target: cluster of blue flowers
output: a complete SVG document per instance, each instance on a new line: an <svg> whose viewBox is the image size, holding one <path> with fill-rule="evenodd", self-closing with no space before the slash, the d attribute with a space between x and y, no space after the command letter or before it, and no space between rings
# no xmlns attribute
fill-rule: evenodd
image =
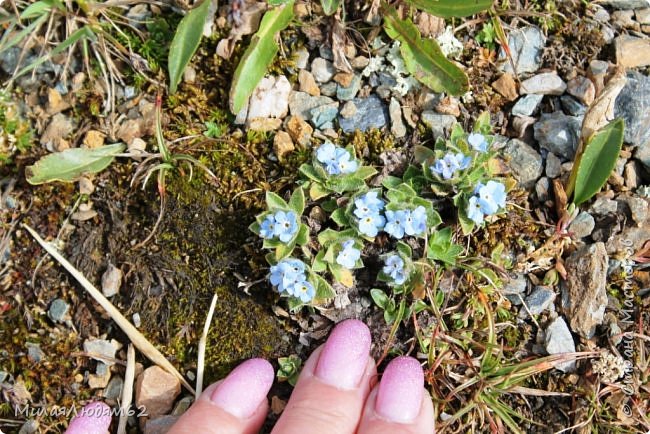
<svg viewBox="0 0 650 434"><path fill-rule="evenodd" d="M427 230L427 217L425 208L422 206L418 206L415 210L411 211L411 210L386 211L386 216L387 222L385 225L384 230L396 239L400 239L404 237L404 235L415 236L421 235Z"/></svg>
<svg viewBox="0 0 650 434"><path fill-rule="evenodd" d="M286 293L289 295L299 298L302 302L306 303L312 300L315 295L315 289L312 284L307 281L306 268L305 264L300 260L293 258L287 258L270 267L270 280L272 285L276 286L280 294Z"/></svg>
<svg viewBox="0 0 650 434"><path fill-rule="evenodd" d="M360 258L361 254L360 250L354 247L354 240L347 240L341 244L343 249L338 254L336 259L336 263L348 269L353 269Z"/></svg>
<svg viewBox="0 0 650 434"><path fill-rule="evenodd" d="M378 197L378 192L370 191L355 200L355 208L354 213L358 220L358 226L361 233L370 237L375 237L384 227L386 222L385 217L380 214L384 208L385 204L383 200Z"/></svg>
<svg viewBox="0 0 650 434"><path fill-rule="evenodd" d="M403 259L397 254L389 255L385 260L385 264L382 270L384 274L388 276L392 279L395 284L400 285L405 282L407 277L404 268L405 264Z"/></svg>
<svg viewBox="0 0 650 434"><path fill-rule="evenodd" d="M459 170L463 170L470 166L472 160L470 156L466 156L462 153L453 153L449 152L441 159L437 159L434 164L430 168L431 172L441 177L446 180L452 179Z"/></svg>
<svg viewBox="0 0 650 434"><path fill-rule="evenodd" d="M260 226L260 236L265 239L270 239L276 237L281 241L285 243L291 241L299 229L298 220L296 213L292 211L278 211L274 214L268 215L263 221Z"/></svg>
<svg viewBox="0 0 650 434"><path fill-rule="evenodd" d="M481 224L486 216L496 214L500 209L504 209L506 205L506 196L505 187L502 183L490 180L485 184L479 183L474 190L474 195L469 200L467 212L468 217L477 224Z"/></svg>
<svg viewBox="0 0 650 434"><path fill-rule="evenodd" d="M330 175L352 174L358 169L358 162L352 159L350 154L346 149L336 146L330 142L326 142L319 147L316 152L316 159L324 165L326 172Z"/></svg>

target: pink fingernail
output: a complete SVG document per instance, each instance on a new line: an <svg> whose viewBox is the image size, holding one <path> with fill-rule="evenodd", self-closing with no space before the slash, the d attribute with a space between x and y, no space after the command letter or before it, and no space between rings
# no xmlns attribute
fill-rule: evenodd
<svg viewBox="0 0 650 434"><path fill-rule="evenodd" d="M250 359L237 366L222 382L211 395L211 401L225 411L241 419L246 419L252 416L266 398L274 379L274 372L273 368L269 362L263 359Z"/></svg>
<svg viewBox="0 0 650 434"><path fill-rule="evenodd" d="M392 422L401 423L409 423L415 420L420 411L423 393L424 381L424 374L421 365L416 359L403 356L395 359L389 363L385 370L380 382L375 405L375 411L384 418Z"/></svg>
<svg viewBox="0 0 650 434"><path fill-rule="evenodd" d="M356 320L345 320L337 325L331 333L320 355L315 374L321 380L333 386L343 389L352 389L357 388L365 371L368 361L371 342L371 337L369 329L363 322Z"/></svg>
<svg viewBox="0 0 650 434"><path fill-rule="evenodd" d="M69 425L65 433L68 434L107 434L111 421L111 416L112 410L107 404L98 401L85 405L72 420Z"/></svg>

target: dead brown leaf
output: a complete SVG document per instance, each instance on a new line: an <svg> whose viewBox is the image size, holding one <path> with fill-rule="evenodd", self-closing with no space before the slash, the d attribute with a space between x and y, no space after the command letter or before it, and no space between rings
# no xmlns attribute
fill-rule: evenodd
<svg viewBox="0 0 650 434"><path fill-rule="evenodd" d="M617 67L606 85L603 91L595 100L589 108L583 120L581 135L581 144L576 155L580 155L585 142L596 132L606 125L609 122L614 119L614 112L615 102L617 97L627 82L625 67Z"/></svg>
<svg viewBox="0 0 650 434"><path fill-rule="evenodd" d="M334 66L337 70L352 74L353 70L345 54L347 41L348 39L345 30L345 28L340 19L338 11L334 18L334 23L332 29L331 44L332 42L333 62Z"/></svg>

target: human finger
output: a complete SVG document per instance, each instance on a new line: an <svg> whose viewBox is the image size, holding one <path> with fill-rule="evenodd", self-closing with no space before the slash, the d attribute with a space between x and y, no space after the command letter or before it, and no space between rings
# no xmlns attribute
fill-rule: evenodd
<svg viewBox="0 0 650 434"><path fill-rule="evenodd" d="M314 352L305 364L288 404L272 432L274 434L351 434L356 431L365 400L370 390L370 380L376 375L375 364L369 354L371 340L370 333L366 325L356 320L346 320L336 326L325 344Z"/></svg>

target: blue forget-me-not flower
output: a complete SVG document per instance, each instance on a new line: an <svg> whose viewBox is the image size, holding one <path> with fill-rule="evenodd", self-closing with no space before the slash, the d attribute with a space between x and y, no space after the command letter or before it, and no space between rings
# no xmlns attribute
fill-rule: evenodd
<svg viewBox="0 0 650 434"><path fill-rule="evenodd" d="M406 280L406 275L404 269L404 262L402 258L397 254L393 254L385 259L385 265L382 270L384 274L385 274L392 278L395 283L399 285L403 284Z"/></svg>
<svg viewBox="0 0 650 434"><path fill-rule="evenodd" d="M419 206L414 210L409 212L406 219L405 224L405 233L410 236L418 236L424 234L427 229L427 216L425 208L423 206Z"/></svg>
<svg viewBox="0 0 650 434"><path fill-rule="evenodd" d="M287 258L282 260L277 264L270 267L270 280L271 284L277 287L279 293L287 292L290 295L294 295L292 292L295 284L302 281L306 280L305 269L305 264L300 260L293 258Z"/></svg>
<svg viewBox="0 0 650 434"><path fill-rule="evenodd" d="M265 239L269 239L275 237L275 217L271 214L264 219L260 225L260 236Z"/></svg>
<svg viewBox="0 0 650 434"><path fill-rule="evenodd" d="M441 159L437 159L430 169L433 173L441 177L446 180L453 178L459 170L463 170L469 167L472 158L461 153L453 153L449 152Z"/></svg>
<svg viewBox="0 0 650 434"><path fill-rule="evenodd" d="M356 171L358 167L358 162L351 158L350 153L345 149L336 146L330 142L326 142L317 149L316 154L316 159L325 166L326 172L330 175L350 174Z"/></svg>
<svg viewBox="0 0 650 434"><path fill-rule="evenodd" d="M467 211L467 216L477 224L483 223L484 216L496 214L500 209L504 209L506 205L506 197L505 186L499 182L490 180L485 184L480 183L475 187L475 195L469 199Z"/></svg>
<svg viewBox="0 0 650 434"><path fill-rule="evenodd" d="M356 199L354 213L358 220L359 231L363 234L370 237L375 237L379 231L383 229L386 221L384 217L380 214L384 207L384 201L378 197L377 192L371 191Z"/></svg>
<svg viewBox="0 0 650 434"><path fill-rule="evenodd" d="M307 303L313 299L315 295L315 289L313 285L306 280L299 281L301 282L296 282L293 286L291 290L291 295L292 295L300 299L303 303Z"/></svg>
<svg viewBox="0 0 650 434"><path fill-rule="evenodd" d="M290 241L294 236L298 230L298 221L296 213L292 211L277 211L274 216L275 223L274 228L274 235L279 238L279 240L285 243Z"/></svg>
<svg viewBox="0 0 650 434"><path fill-rule="evenodd" d="M354 247L354 240L349 240L342 243L342 249L337 256L336 263L348 269L353 269L360 258L361 253L360 250Z"/></svg>
<svg viewBox="0 0 650 434"><path fill-rule="evenodd" d="M386 213L386 224L384 230L389 234L395 238L399 239L403 238L405 232L405 228L407 216L411 212L407 210L391 211L389 209Z"/></svg>

